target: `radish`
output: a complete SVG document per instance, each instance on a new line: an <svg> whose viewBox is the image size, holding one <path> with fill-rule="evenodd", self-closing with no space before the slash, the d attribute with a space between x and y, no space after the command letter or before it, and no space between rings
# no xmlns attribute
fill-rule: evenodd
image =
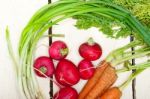
<svg viewBox="0 0 150 99"><path fill-rule="evenodd" d="M44 74L49 77L53 75L54 73L54 69L55 71L53 62L51 58L44 56L40 56L42 57L37 58L34 63L34 68L37 69L37 70L35 70L35 72L37 75L41 77L46 77L42 74ZM39 70L40 71L36 71L38 70ZM41 72L43 73L40 73Z"/></svg>
<svg viewBox="0 0 150 99"><path fill-rule="evenodd" d="M92 61L96 60L100 58L102 54L102 49L100 45L98 43L94 42L92 38L88 38L90 39L86 42L80 45L79 50L79 54L84 58L88 60Z"/></svg>
<svg viewBox="0 0 150 99"><path fill-rule="evenodd" d="M78 95L77 91L73 88L69 87L66 87L61 89L54 95L54 99L78 99Z"/></svg>
<svg viewBox="0 0 150 99"><path fill-rule="evenodd" d="M80 77L85 80L90 79L93 75L95 71L94 64L93 66L92 62L85 59L79 62L81 63L78 64L78 68L80 73Z"/></svg>
<svg viewBox="0 0 150 99"><path fill-rule="evenodd" d="M71 61L66 59L61 59L63 60L60 60L56 68L55 77L58 83L59 83L64 86L71 86L77 84L80 79L80 77L79 72L77 68Z"/></svg>
<svg viewBox="0 0 150 99"><path fill-rule="evenodd" d="M67 45L62 41L56 41L52 43L49 49L49 54L51 58L58 60L63 59L67 56L69 51Z"/></svg>

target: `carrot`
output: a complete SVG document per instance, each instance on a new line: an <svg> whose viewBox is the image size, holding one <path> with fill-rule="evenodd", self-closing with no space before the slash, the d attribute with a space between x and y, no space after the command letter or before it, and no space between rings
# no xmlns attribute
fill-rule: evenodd
<svg viewBox="0 0 150 99"><path fill-rule="evenodd" d="M94 81L97 83L95 85L90 91L85 98L86 99L96 99L97 97L102 95L116 80L117 78L116 72L114 67L113 69L112 65L111 67L110 64L107 64L107 68L106 68L101 76L98 81Z"/></svg>
<svg viewBox="0 0 150 99"><path fill-rule="evenodd" d="M96 69L96 70L92 78L90 78L84 87L79 94L79 98L77 99L84 99L86 96L91 90L95 85L99 79L101 75L102 75L104 70L105 70L108 65L109 64L105 61L102 61Z"/></svg>
<svg viewBox="0 0 150 99"><path fill-rule="evenodd" d="M100 95L100 99L120 99L122 95L122 93L118 87L114 87L109 89L101 96Z"/></svg>

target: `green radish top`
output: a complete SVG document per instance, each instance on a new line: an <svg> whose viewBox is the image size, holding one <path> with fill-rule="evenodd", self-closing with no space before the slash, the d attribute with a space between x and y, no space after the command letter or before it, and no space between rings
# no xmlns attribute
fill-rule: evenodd
<svg viewBox="0 0 150 99"><path fill-rule="evenodd" d="M89 45L94 45L95 43L95 42L92 37L90 37L87 42Z"/></svg>
<svg viewBox="0 0 150 99"><path fill-rule="evenodd" d="M63 48L65 49L61 49L60 52L62 56L64 56L68 54L69 50L68 48Z"/></svg>

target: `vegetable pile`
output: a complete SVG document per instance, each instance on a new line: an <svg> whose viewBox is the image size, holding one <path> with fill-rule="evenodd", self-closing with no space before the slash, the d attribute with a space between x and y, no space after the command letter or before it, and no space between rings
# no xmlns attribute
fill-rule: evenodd
<svg viewBox="0 0 150 99"><path fill-rule="evenodd" d="M78 67L71 61L67 59L64 58L67 57L69 50L66 43L62 41L54 41L49 48L49 53L50 51L49 57L43 56L38 57L34 62L34 69L37 76L42 77L52 77L53 73L55 76L56 82L55 80L51 80L59 87L59 90L56 94L55 92L54 98L59 99L57 98L62 99L62 97L65 99L66 99L66 96L69 99L76 99L78 96L78 94L75 89L71 87L79 82L80 78L86 80L90 79L94 74L95 68L92 62L91 61L86 59L86 57L83 57L84 59L79 62ZM94 60L95 60L99 59L101 54L102 50L99 44L95 42L94 42L93 38L90 38L90 42L92 39L92 44L91 42L89 46L88 43L83 43L79 48L79 52L81 54L87 52L87 49L90 53L90 55L88 59L92 58L93 60L93 55L96 55L96 59L94 56ZM57 60L58 62L56 68L54 66L53 60ZM87 44L85 49L83 45ZM94 53L100 53L98 56ZM81 52L80 50L81 48L82 50ZM65 50L65 54L61 54L64 53ZM81 47L83 46L83 49ZM87 55L89 55L88 53ZM80 56L82 57L82 55Z"/></svg>
<svg viewBox="0 0 150 99"><path fill-rule="evenodd" d="M60 0L60 1L47 5L38 10L33 16L30 20L27 25L22 32L21 36L18 50L18 54L19 60L16 60L15 56L12 50L11 44L9 38L9 32L7 28L6 34L8 45L9 51L12 58L15 64L15 68L19 86L23 96L24 96L28 99L45 99L40 89L35 76L35 73L40 76L50 77L55 71L55 75L57 82L66 87L64 89L63 86L55 96L55 98L63 99L59 96L69 97L66 94L65 90L69 92L73 98L68 99L75 99L78 97L78 99L93 99L97 98L108 99L120 99L122 93L121 91L139 74L149 67L150 67L150 63L147 59L145 62L137 64L133 66L131 65L130 60L135 58L139 58L149 56L150 52L150 37L149 14L148 9L146 14L139 6L141 6L146 9L149 3L148 0L138 0L133 2L129 2L121 0L64 0ZM80 46L79 51L80 55L85 59L79 63L78 68L69 60L65 59L68 53L68 49L67 45L60 41L55 42L49 49L50 58L44 57L43 62L37 63L42 59L34 61L34 53L38 42L48 28L67 18L71 17L77 20L76 27L80 29L87 29L91 27L96 27L100 29L100 31L109 37L114 38L128 37L129 35L133 34L136 40L132 42L113 51L101 62L97 66L95 70L91 62L92 61L97 59L101 56L102 52L101 47L95 43L91 41ZM124 83L119 86L111 87L117 79L117 74L123 72L130 71L134 69L137 71L132 74L129 77ZM74 88L68 87L77 83L80 78L85 79L89 79L84 87L79 94L79 98ZM58 60L59 62L55 70L53 65L52 58ZM125 65L120 69L116 69L115 67L121 64ZM133 47L135 47L134 51L129 50ZM73 76L65 76L68 73ZM85 52L81 49L86 49L87 51ZM135 4L138 2L139 3L136 7ZM66 73L63 71L69 69ZM50 35L53 36L60 36L58 35ZM64 73L64 78L63 80L62 77ZM61 65L64 68L60 68ZM140 13L137 12L140 11Z"/></svg>

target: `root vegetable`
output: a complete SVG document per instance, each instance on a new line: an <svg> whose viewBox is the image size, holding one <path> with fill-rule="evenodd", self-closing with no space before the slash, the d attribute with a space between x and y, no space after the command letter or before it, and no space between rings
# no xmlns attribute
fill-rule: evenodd
<svg viewBox="0 0 150 99"><path fill-rule="evenodd" d="M102 49L100 45L98 43L94 42L92 38L88 38L90 39L86 42L80 45L79 50L80 55L84 58L88 60L92 61L96 60L100 58L102 54Z"/></svg>
<svg viewBox="0 0 150 99"><path fill-rule="evenodd" d="M108 89L101 97L100 95L100 99L120 99L122 95L122 94L121 90L117 87L115 87Z"/></svg>
<svg viewBox="0 0 150 99"><path fill-rule="evenodd" d="M58 60L63 59L67 56L69 51L67 45L62 41L56 41L52 43L49 49L49 53L51 58Z"/></svg>
<svg viewBox="0 0 150 99"><path fill-rule="evenodd" d="M77 84L80 79L80 77L79 72L77 68L74 64L75 63L73 63L69 60L65 59L61 59L63 60L60 60L56 68L55 77L58 83L60 83L62 85L67 86L71 86Z"/></svg>
<svg viewBox="0 0 150 99"><path fill-rule="evenodd" d="M80 73L80 77L85 80L90 79L93 75L95 71L94 64L93 66L92 62L85 59L79 62L81 63L78 64L78 68Z"/></svg>
<svg viewBox="0 0 150 99"><path fill-rule="evenodd" d="M44 75L39 72L40 70L42 73L43 73L47 76L49 77L53 75L55 70L53 62L51 58L44 56L40 56L42 57L37 58L34 63L34 68L38 69L36 70L35 70L35 72L38 76L42 77L46 77ZM38 72L37 70L38 70L39 70Z"/></svg>
<svg viewBox="0 0 150 99"><path fill-rule="evenodd" d="M114 85L114 83L117 79L116 71L115 70L112 66L108 65L106 69L105 69L103 73L98 80L95 85L87 95L85 99L93 99L97 98L97 97L102 95L113 83Z"/></svg>
<svg viewBox="0 0 150 99"><path fill-rule="evenodd" d="M78 99L78 95L77 91L73 88L69 87L66 87L61 89L54 95L54 99Z"/></svg>

